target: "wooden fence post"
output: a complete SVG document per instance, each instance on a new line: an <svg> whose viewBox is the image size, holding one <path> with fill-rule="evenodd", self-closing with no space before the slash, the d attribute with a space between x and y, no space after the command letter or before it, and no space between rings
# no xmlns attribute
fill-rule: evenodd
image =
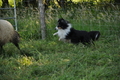
<svg viewBox="0 0 120 80"><path fill-rule="evenodd" d="M46 31L45 18L45 9L44 11L45 8L43 2L43 0L37 0L39 1L38 4L39 11L40 17L40 24L41 28L40 26L42 38L44 40L46 37Z"/></svg>

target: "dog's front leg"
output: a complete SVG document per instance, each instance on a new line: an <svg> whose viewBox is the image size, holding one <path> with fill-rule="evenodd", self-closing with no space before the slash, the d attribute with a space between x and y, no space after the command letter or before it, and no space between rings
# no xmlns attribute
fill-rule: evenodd
<svg viewBox="0 0 120 80"><path fill-rule="evenodd" d="M58 32L57 32L53 34L53 36L56 35L58 35Z"/></svg>

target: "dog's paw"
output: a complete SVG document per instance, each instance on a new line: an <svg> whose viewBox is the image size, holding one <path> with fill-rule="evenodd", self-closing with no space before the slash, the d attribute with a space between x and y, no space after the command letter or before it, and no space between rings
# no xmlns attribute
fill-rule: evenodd
<svg viewBox="0 0 120 80"><path fill-rule="evenodd" d="M59 38L59 41L61 41L61 38Z"/></svg>
<svg viewBox="0 0 120 80"><path fill-rule="evenodd" d="M52 35L55 36L57 34L55 33Z"/></svg>
<svg viewBox="0 0 120 80"><path fill-rule="evenodd" d="M61 41L65 39L59 38L59 41Z"/></svg>
<svg viewBox="0 0 120 80"><path fill-rule="evenodd" d="M66 39L60 38L59 37L59 41L64 41Z"/></svg>

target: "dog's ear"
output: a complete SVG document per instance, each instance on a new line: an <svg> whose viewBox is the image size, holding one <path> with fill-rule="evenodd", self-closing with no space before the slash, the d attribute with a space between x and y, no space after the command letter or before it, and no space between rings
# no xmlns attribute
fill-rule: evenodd
<svg viewBox="0 0 120 80"><path fill-rule="evenodd" d="M62 17L61 22L65 22L65 21Z"/></svg>
<svg viewBox="0 0 120 80"><path fill-rule="evenodd" d="M58 21L58 23L65 23L66 24L70 22L65 20L66 19L60 18Z"/></svg>
<svg viewBox="0 0 120 80"><path fill-rule="evenodd" d="M61 18L57 21L60 22L64 22L66 21L62 18Z"/></svg>

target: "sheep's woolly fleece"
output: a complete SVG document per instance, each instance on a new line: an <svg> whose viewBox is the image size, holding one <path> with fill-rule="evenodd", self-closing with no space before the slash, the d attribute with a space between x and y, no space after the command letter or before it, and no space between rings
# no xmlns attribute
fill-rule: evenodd
<svg viewBox="0 0 120 80"><path fill-rule="evenodd" d="M10 39L11 41L14 33L14 29L11 23L5 20L0 20L0 42L4 44L5 43L10 41Z"/></svg>

